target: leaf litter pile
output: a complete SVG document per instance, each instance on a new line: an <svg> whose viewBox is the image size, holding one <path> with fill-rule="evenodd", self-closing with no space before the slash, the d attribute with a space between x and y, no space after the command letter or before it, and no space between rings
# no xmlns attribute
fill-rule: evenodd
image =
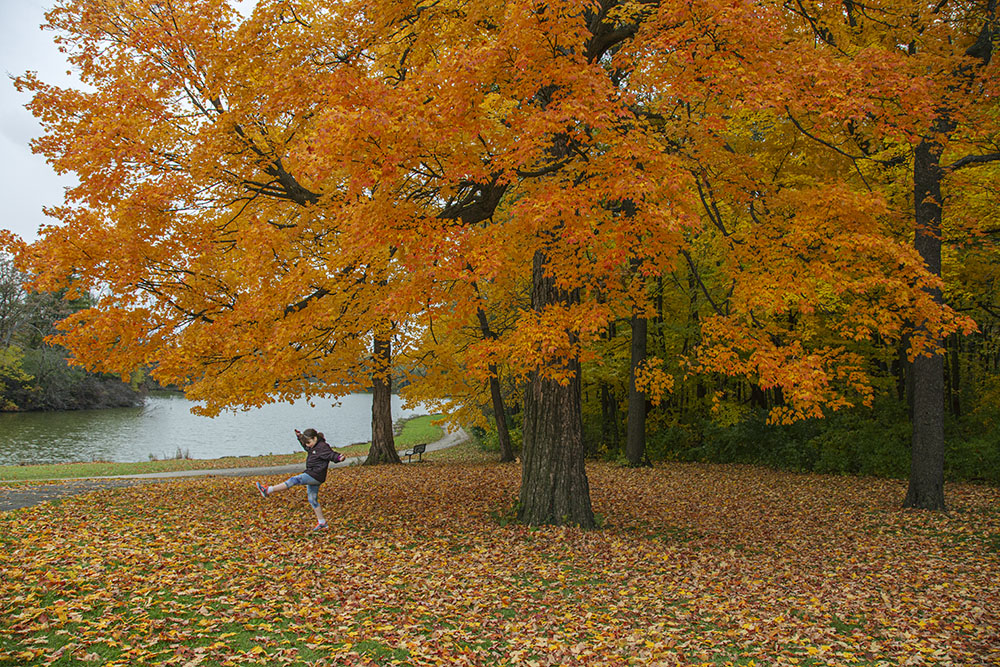
<svg viewBox="0 0 1000 667"><path fill-rule="evenodd" d="M296 489L262 500L248 478L211 478L97 492L0 515L0 664L357 665L999 665L1000 652L1000 489L950 485L948 515L900 510L901 482L782 473L753 467L676 464L638 471L601 463L588 466L593 504L604 525L596 531L552 527L530 528L509 520L520 480L518 465L430 464L332 471L320 494L331 528L316 534L304 491Z"/></svg>

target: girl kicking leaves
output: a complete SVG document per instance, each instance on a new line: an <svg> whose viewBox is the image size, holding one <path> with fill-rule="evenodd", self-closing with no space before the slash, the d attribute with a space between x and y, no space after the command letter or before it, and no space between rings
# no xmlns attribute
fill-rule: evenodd
<svg viewBox="0 0 1000 667"><path fill-rule="evenodd" d="M303 432L295 431L297 437L302 447L308 452L305 471L278 485L266 487L258 481L255 486L264 498L274 493L285 490L297 485L306 485L307 498L317 518L317 524L313 530L317 531L326 528L327 524L318 500L319 485L325 481L330 462L339 463L346 458L343 454L333 451L326 441L323 434L311 428Z"/></svg>

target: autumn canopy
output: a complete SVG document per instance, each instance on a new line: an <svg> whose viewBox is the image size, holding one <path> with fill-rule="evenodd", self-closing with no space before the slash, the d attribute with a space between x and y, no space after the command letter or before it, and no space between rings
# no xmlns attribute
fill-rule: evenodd
<svg viewBox="0 0 1000 667"><path fill-rule="evenodd" d="M261 0L245 17L223 0L60 0L48 19L85 86L61 90L26 74L19 81L47 132L35 145L59 169L79 177L38 242L19 251L41 288L98 291L100 303L66 321L63 341L87 365L123 373L142 365L215 410L307 395L328 396L373 386L388 395L390 378L409 373L415 398L489 396L499 370L524 393L524 445L520 513L524 521L592 524L580 430L580 370L601 360L601 341L616 320L645 321L657 309L651 284L682 274L697 308L700 343L668 360L648 356L635 366L634 389L653 400L669 390L677 372L741 376L782 395L770 419L788 421L867 401L873 392L860 342L905 340L910 357L934 359L944 336L974 326L941 302L940 271L920 244L919 207L942 204L940 190L921 190L920 155L935 157L927 172L941 181L948 161L989 162L997 127L996 2L938 3L898 0L869 3L453 0Z"/></svg>

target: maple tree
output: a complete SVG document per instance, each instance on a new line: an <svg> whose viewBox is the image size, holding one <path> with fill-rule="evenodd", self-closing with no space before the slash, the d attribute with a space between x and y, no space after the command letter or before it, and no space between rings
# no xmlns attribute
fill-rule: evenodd
<svg viewBox="0 0 1000 667"><path fill-rule="evenodd" d="M181 385L207 409L345 392L372 382L385 407L392 359L427 359L430 322L479 327L480 342L449 361L452 339L435 356L453 378L471 367L472 384L489 388L497 415L500 368L524 388L524 439L519 517L530 523L594 524L582 440L581 375L612 321L624 311L633 320L635 345L642 345L641 323L653 311L646 280L685 267L711 311L698 321L701 337L684 370L744 377L785 397L771 419L793 420L867 400L871 392L863 360L850 341L910 336L916 355L967 323L934 297L939 283L898 231L907 219L842 150L832 156L802 140L861 124L892 150L903 106L931 99L912 70L871 44L844 58L823 36L810 12L780 3L648 2L367 2L261 1L244 21L222 0L151 2L62 0L48 16L89 90L59 89L26 74L18 85L35 93L31 107L48 129L36 148L81 181L51 213L60 221L20 254L43 288L102 289L100 303L68 320L61 340L85 362L109 371L148 365L162 382ZM632 365L635 406L669 389L673 377L638 347ZM510 302L509 327L488 333L490 297L519 290L528 303ZM391 457L384 411L373 415L374 450ZM636 408L632 442L644 430ZM704 275L710 262L717 266L715 284Z"/></svg>
<svg viewBox="0 0 1000 667"><path fill-rule="evenodd" d="M997 142L996 99L997 66L992 57L995 43L1000 36L997 2L987 0L973 3L928 2L845 3L844 8L799 5L798 12L811 24L818 43L840 60L879 58L892 63L898 75L910 84L910 91L867 108L836 134L827 123L818 123L818 133L798 126L805 135L857 164L870 161L869 171L907 166L912 170L902 178L897 169L891 188L907 183L913 188L906 198L912 211L908 230L922 262L937 280L942 276L943 186L959 170L1000 160ZM945 403L943 346L947 334L931 323L917 323L917 330L927 344L914 345L911 354L913 432L910 483L904 503L909 506L944 510L944 419ZM938 280L924 287L935 301L942 301L942 283ZM979 218L977 226L988 225L989 215ZM812 114L822 116L826 111L815 108Z"/></svg>
<svg viewBox="0 0 1000 667"><path fill-rule="evenodd" d="M780 391L772 419L784 421L851 404L834 382L870 401L866 367L870 354L859 353L856 342L873 338L899 340L917 322L917 333L909 338L918 388L911 482L906 504L943 508L943 402L940 344L957 324L967 333L973 325L968 318L957 319L908 287L920 283L933 300L940 300L940 262L926 249L940 237L940 194L927 191L927 169L943 174L996 160L994 82L988 48L995 35L995 2L951 8L946 3L800 4L785 7L786 46L772 46L773 63L756 62L751 51L744 52L736 72L763 73L771 103L739 90L729 120L728 156L710 152L712 142L698 138L695 171L706 218L723 236L711 241L699 230L695 248L713 244L716 251L683 254L713 311L701 330L708 340L701 348L699 369L752 378L754 391ZM928 141L938 141L933 110L962 118L966 129L947 139L956 155L947 169L930 168L919 159ZM711 291L699 275L709 261L723 266L725 279ZM911 238L916 229L918 257L900 247L899 240ZM910 320L893 315L900 298L911 303ZM900 197L900 184L922 183L923 190ZM927 364L938 366L928 379ZM835 201L841 210L823 210ZM939 219L927 216L936 206Z"/></svg>
<svg viewBox="0 0 1000 667"><path fill-rule="evenodd" d="M161 383L181 385L211 413L230 405L253 405L305 395L337 395L374 385L372 460L399 460L392 443L388 358L391 315L379 300L390 257L371 246L365 233L336 227L326 215L344 204L341 200L319 208L319 195L299 183L285 170L283 141L303 130L304 109L276 112L260 94L265 86L274 97L289 94L268 84L268 72L243 71L268 64L281 68L266 49L281 47L265 41L268 20L281 23L280 6L261 7L259 20L237 29L237 15L224 2L108 3L63 3L49 14L53 26L65 30L64 43L90 92L48 87L29 74L19 84L37 92L32 106L51 130L37 145L60 171L76 171L81 183L53 213L65 226L46 229L44 242L26 252L51 269L39 274L40 288L71 284L78 290L100 289L105 295L100 307L69 318L64 342L93 367L117 371L148 363ZM256 60L236 61L240 48L248 48ZM259 41L238 47L241 37ZM342 241L350 233L354 246Z"/></svg>
<svg viewBox="0 0 1000 667"><path fill-rule="evenodd" d="M522 385L511 368L517 366L502 356L502 348L496 343L509 330L517 312L524 307L522 282L516 274L499 275L488 285L446 279L455 307L449 310L428 309L421 323L423 334L415 348L420 356L407 361L421 368L419 379L402 390L408 399L430 406L446 414L449 421L462 426L477 426L485 430L496 429L501 462L515 461L514 446L508 424L508 411L519 404Z"/></svg>

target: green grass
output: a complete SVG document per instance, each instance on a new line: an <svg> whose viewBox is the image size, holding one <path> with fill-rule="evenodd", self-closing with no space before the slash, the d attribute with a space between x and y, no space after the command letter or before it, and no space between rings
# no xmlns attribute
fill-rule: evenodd
<svg viewBox="0 0 1000 667"><path fill-rule="evenodd" d="M216 459L172 459L142 462L90 462L17 466L0 466L0 481L26 481L52 479L87 478L109 476L192 470L284 465L304 461L305 453L281 455L271 455L251 457L227 457Z"/></svg>
<svg viewBox="0 0 1000 667"><path fill-rule="evenodd" d="M138 462L89 462L16 466L0 466L0 482L27 481L99 477L193 470L274 466L295 464L306 460L304 451L290 454L244 457L226 457L215 459L172 459ZM420 443L431 443L440 439L444 433L442 428L431 423L440 416L427 415L404 421L395 441L397 449L402 450ZM337 450L350 457L367 455L371 443L360 443L346 447L338 447Z"/></svg>
<svg viewBox="0 0 1000 667"><path fill-rule="evenodd" d="M441 426L434 425L434 421L440 419L442 415L428 415L409 419L404 422L401 430L395 438L396 449L405 449L417 444L435 442L443 437L444 431Z"/></svg>

